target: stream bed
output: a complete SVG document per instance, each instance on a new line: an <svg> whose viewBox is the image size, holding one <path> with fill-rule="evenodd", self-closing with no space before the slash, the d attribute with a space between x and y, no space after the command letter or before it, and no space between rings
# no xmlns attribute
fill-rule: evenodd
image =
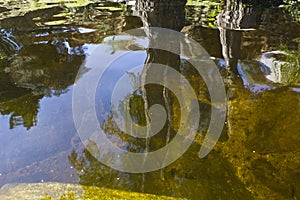
<svg viewBox="0 0 300 200"><path fill-rule="evenodd" d="M295 1L292 6L267 3L259 5L237 1L167 0L163 1L153 0L100 1L74 0L0 0L0 189L8 184L56 182L103 188L185 199L300 199L300 83L300 25L299 2ZM102 60L95 56L100 49L103 57L121 53L126 53L107 68L97 86L95 93L95 108L99 124L109 139L121 149L134 152L154 151L161 148L174 138L180 122L180 106L174 94L165 88L154 84L142 89L138 85L143 78L143 69L134 70L134 67L150 63L159 63L169 65L184 75L197 95L197 101L201 112L198 133L187 151L177 160L165 168L145 173L126 173L111 168L98 161L82 143L73 119L72 96L77 81L86 79L95 68L101 67ZM198 153L209 125L212 109L210 96L204 80L187 61L185 57L161 50L147 49L150 42L147 33L137 38L125 37L122 32L143 27L146 33L149 27L161 27L178 31L198 42L207 52L211 61L216 65L222 77L228 98L227 115L221 135L213 150L204 158L199 158ZM142 126L147 123L145 97L152 104L163 104L168 113L169 121L153 139L135 138L127 134L118 127L113 117L114 113L122 114L124 110L121 105L129 106L132 121ZM125 73L129 84L123 86L119 107L112 107L109 99L114 89L114 85Z"/></svg>

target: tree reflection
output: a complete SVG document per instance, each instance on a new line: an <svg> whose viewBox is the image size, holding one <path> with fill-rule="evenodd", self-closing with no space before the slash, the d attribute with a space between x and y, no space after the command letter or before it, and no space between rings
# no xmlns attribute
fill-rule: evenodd
<svg viewBox="0 0 300 200"><path fill-rule="evenodd" d="M176 96L167 88L163 86L165 82L170 81L166 75L167 71L163 73L155 74L155 77L163 83L160 85L149 84L137 89L134 93L126 96L120 104L125 106L125 110L121 107L114 108L108 112L126 112L129 107L129 112L134 122L141 125L150 124L149 113L149 108L155 104L160 104L166 110L168 118L163 128L153 137L144 139L134 138L121 131L112 117L112 113L107 118L101 126L107 136L114 145L127 151L136 152L149 152L154 151L166 145L171 141L180 125L180 107ZM184 160L170 167L152 173L142 174L136 174L122 173L105 166L92 156L88 150L89 148L96 152L101 151L95 142L88 140L89 146L83 150L83 154L74 151L69 157L70 163L77 169L81 184L86 185L93 185L144 192L174 196L190 196L202 193L199 191L192 194L185 190L185 186L181 184L180 180L190 182L189 178L185 179L185 175L182 169L186 167L187 172L191 177L198 172L197 167L193 166L183 166ZM181 1L168 0L160 1L138 0L136 3L139 14L143 22L145 31L150 44L161 40L151 36L155 35L162 37L150 31L149 27L162 27L180 31L185 24L185 0ZM187 76L187 79L191 80L197 94L199 88L204 90L198 92L206 94L206 88L203 88L203 82L199 76L180 56L173 53L158 49L152 49L150 48L146 50L147 56L143 64L146 64L138 78L133 77L133 80L139 80L143 83L146 83L148 78L156 72L151 67L151 63L157 63L171 67L177 71ZM112 159L118 159L119 164L129 165L123 160L112 153L109 155L100 155ZM200 104L206 109L201 112L205 117L209 117L210 107L204 103ZM173 45L172 48L180 48L180 43L176 40L173 44L164 44L167 45ZM224 176L223 172L218 171L219 176ZM199 166L200 164L194 164Z"/></svg>
<svg viewBox="0 0 300 200"><path fill-rule="evenodd" d="M132 177L134 177L134 175L127 174L113 169L104 165L97 160L86 148L82 155L78 155L78 153L74 151L69 155L68 159L71 165L78 171L79 181L81 185L89 186L89 185L101 187L106 187L125 190L129 191L133 188L141 188L138 181L141 177L141 175L136 175L137 177L136 182L132 181ZM89 145L93 145L92 141Z"/></svg>
<svg viewBox="0 0 300 200"><path fill-rule="evenodd" d="M240 76L241 72L238 68L238 63L240 59L257 59L260 55L260 53L279 49L280 44L287 45L292 49L297 49L297 43L293 41L298 36L294 36L292 29L299 29L299 25L295 23L287 13L283 9L275 8L270 8L284 3L280 0L276 1L269 1L267 0L263 1L241 0L226 0L222 9L217 18L217 24L220 34L220 39L222 46L222 53L226 63L226 67L228 71L228 79L229 85L237 84L242 85L242 81ZM287 33L288 36L283 38L282 40L278 40L278 36ZM277 26L287 26L289 23L290 27L283 30ZM249 41L249 36L251 36L251 41Z"/></svg>
<svg viewBox="0 0 300 200"><path fill-rule="evenodd" d="M256 11L252 6L247 6L245 7L242 0L226 0L223 10L219 14L217 22L220 33L220 38L222 46L222 50L223 56L226 62L226 67L228 70L228 78L229 84L234 84L232 82L241 83L241 78L239 77L238 66L238 60L240 59L241 51L241 44L242 32L256 29L259 25L260 21L260 13Z"/></svg>
<svg viewBox="0 0 300 200"><path fill-rule="evenodd" d="M45 96L49 97L53 96L59 96L69 90L66 89L74 83L78 70L84 58L84 55L71 55L66 52L62 52L61 49L60 43L52 43L40 45L36 44L23 46L18 55L14 55L3 61L3 64L0 69L2 77L7 77L1 80L2 88L8 88L1 91L1 99L5 99L5 102L0 102L0 111L2 115L10 115L10 128L13 128L18 125L23 125L28 129L36 124L36 118L39 107L39 100ZM19 93L20 96L12 95L14 93ZM22 93L27 95L20 95Z"/></svg>
<svg viewBox="0 0 300 200"><path fill-rule="evenodd" d="M39 108L39 101L42 96L37 96L29 94L28 94L21 97L4 102L0 103L0 111L1 115L10 115L9 125L10 129L12 129L17 126L23 126L28 129L36 125L37 121L37 116Z"/></svg>
<svg viewBox="0 0 300 200"><path fill-rule="evenodd" d="M69 87L73 85L79 69L86 55L87 47L83 46L86 42L91 43L97 43L102 41L104 35L117 33L123 25L123 10L112 13L99 11L97 5L87 6L87 1L81 1L49 4L43 1L38 3L31 1L24 3L10 1L2 5L14 8L20 7L16 13L9 9L0 14L4 18L1 18L0 23L1 28L0 35L0 113L3 115L10 115L10 129L18 125L23 125L28 129L37 123L37 116L39 108L39 102L43 97L59 96L69 91ZM78 28L79 25L96 28L94 29ZM106 2L104 6L117 5L114 3ZM20 9L24 12L23 15L17 15ZM84 10L83 15L79 14ZM58 18L57 15L63 15Z"/></svg>

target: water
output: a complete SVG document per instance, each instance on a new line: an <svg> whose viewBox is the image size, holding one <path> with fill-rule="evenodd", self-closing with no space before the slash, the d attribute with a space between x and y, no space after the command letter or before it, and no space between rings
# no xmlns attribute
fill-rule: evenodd
<svg viewBox="0 0 300 200"><path fill-rule="evenodd" d="M263 3L257 6L251 6L251 1L243 5L230 0L226 2L227 7L218 1L167 1L163 4L156 1L131 1L121 2L101 1L93 2L84 0L70 1L0 1L0 139L0 186L10 183L55 182L71 183L191 199L300 199L300 155L298 150L300 139L300 100L299 96L300 86L299 66L300 34L299 8L297 3L292 6L280 6ZM137 85L143 77L143 70L133 68L146 62L168 64L185 76L197 93L201 114L199 129L200 133L193 144L181 158L166 168L149 173L139 174L123 173L105 166L95 159L83 146L77 133L72 114L72 94L76 77L80 74L80 80L85 80L93 68L101 67L101 61L92 56L99 49L106 49L101 53L107 56L124 52L128 53L109 66L97 87L96 98L97 119L111 141L120 148L134 152L154 151L161 148L174 138L178 129L180 119L179 104L174 94L165 88L155 85L147 86L144 91ZM219 141L212 152L202 160L197 156L209 123L211 112L211 101L203 79L198 75L193 67L185 62L185 58L165 51L147 49L149 41L145 35L137 40L120 35L122 31L149 26L159 26L183 32L201 44L218 66L225 83L229 101L226 123ZM121 116L127 99L132 121L143 126L148 120L144 106L146 98L149 104L159 103L163 105L170 119L160 132L151 139L138 139L125 134L116 125L112 118L113 111ZM115 83L123 74L129 83L123 87L118 95L120 107L111 108L109 99Z"/></svg>

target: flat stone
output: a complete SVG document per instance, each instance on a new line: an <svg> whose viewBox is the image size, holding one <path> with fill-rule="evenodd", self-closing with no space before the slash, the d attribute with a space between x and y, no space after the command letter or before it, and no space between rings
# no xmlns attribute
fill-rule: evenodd
<svg viewBox="0 0 300 200"><path fill-rule="evenodd" d="M0 190L0 200L17 200L21 199L26 200L32 200L68 199L104 199L108 200L113 199L134 200L132 199L147 200L171 200L176 198L162 196L158 196L154 195L123 191L104 188L100 188L89 186L84 186L72 184L58 183L51 182L47 183L33 183L11 184L7 184L3 186Z"/></svg>

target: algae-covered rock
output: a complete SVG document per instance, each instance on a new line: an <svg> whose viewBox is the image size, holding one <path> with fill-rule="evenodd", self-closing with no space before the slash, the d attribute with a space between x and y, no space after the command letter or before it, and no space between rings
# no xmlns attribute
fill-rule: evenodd
<svg viewBox="0 0 300 200"><path fill-rule="evenodd" d="M267 91L257 94L250 93L244 90L239 90L234 99L230 101L228 121L229 125L229 139L223 144L219 144L218 147L223 154L233 165L236 171L236 175L246 186L253 196L259 199L299 199L299 181L295 177L299 177L300 169L300 156L298 148L300 140L300 119L299 94L287 87L283 87L271 91Z"/></svg>
<svg viewBox="0 0 300 200"><path fill-rule="evenodd" d="M91 200L105 199L106 200L115 199L132 200L130 199L149 200L169 200L176 199L169 197L163 196L159 196L147 194L128 192L103 188L99 188L90 186L83 186L70 184L58 183L33 183L29 184L26 183L22 184L8 184L3 186L0 190L0 200L20 200L18 199L26 200L36 200L65 199L76 200L80 199Z"/></svg>

